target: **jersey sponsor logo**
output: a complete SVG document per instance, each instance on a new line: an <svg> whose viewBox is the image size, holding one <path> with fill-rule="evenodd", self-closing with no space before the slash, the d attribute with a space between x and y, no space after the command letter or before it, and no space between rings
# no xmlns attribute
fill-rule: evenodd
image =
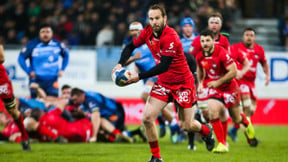
<svg viewBox="0 0 288 162"><path fill-rule="evenodd" d="M3 84L5 85L0 85L0 95L3 94L7 94L5 95L9 94L8 85L9 84Z"/></svg>
<svg viewBox="0 0 288 162"><path fill-rule="evenodd" d="M171 43L170 44L170 45L168 49L172 49L174 46L174 42L173 42Z"/></svg>

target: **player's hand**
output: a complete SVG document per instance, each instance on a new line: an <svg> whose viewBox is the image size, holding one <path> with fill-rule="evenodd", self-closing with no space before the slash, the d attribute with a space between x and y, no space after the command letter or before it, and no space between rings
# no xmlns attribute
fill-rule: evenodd
<svg viewBox="0 0 288 162"><path fill-rule="evenodd" d="M30 86L31 89L38 90L36 89L40 88L39 84L35 83L31 83Z"/></svg>
<svg viewBox="0 0 288 162"><path fill-rule="evenodd" d="M64 73L61 69L58 73L58 77L62 77L64 74Z"/></svg>
<svg viewBox="0 0 288 162"><path fill-rule="evenodd" d="M268 86L270 82L270 76L267 76L266 74L265 81L265 86Z"/></svg>
<svg viewBox="0 0 288 162"><path fill-rule="evenodd" d="M89 143L94 143L98 140L97 139L96 137L92 137L89 139Z"/></svg>
<svg viewBox="0 0 288 162"><path fill-rule="evenodd" d="M118 64L113 68L112 73L117 70L122 68L122 65L120 64Z"/></svg>
<svg viewBox="0 0 288 162"><path fill-rule="evenodd" d="M34 71L32 71L31 73L30 71L29 77L32 78L36 78L36 75Z"/></svg>
<svg viewBox="0 0 288 162"><path fill-rule="evenodd" d="M142 56L140 52L137 52L134 56L134 60L140 59Z"/></svg>
<svg viewBox="0 0 288 162"><path fill-rule="evenodd" d="M208 88L212 88L211 89L219 87L220 85L218 81L212 81L208 83L207 84Z"/></svg>
<svg viewBox="0 0 288 162"><path fill-rule="evenodd" d="M115 71L122 68L122 65L121 64L117 64L113 69L111 73L111 78L114 78L112 76Z"/></svg>
<svg viewBox="0 0 288 162"><path fill-rule="evenodd" d="M127 83L127 85L133 83L135 83L139 81L139 74L137 73L133 73L135 74L131 74L129 79L125 82L125 86Z"/></svg>
<svg viewBox="0 0 288 162"><path fill-rule="evenodd" d="M201 83L199 83L197 90L198 93L202 93L203 91L203 84Z"/></svg>

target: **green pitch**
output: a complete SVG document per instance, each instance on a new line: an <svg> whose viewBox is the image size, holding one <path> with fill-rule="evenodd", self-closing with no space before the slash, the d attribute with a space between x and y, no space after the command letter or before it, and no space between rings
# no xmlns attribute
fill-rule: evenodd
<svg viewBox="0 0 288 162"><path fill-rule="evenodd" d="M60 162L64 161L71 162L77 161L110 162L118 162L122 161L137 162L146 162L151 156L148 144L139 142L134 144L128 144L118 143L114 144L106 143L84 144L67 144L45 143L31 143L32 152L22 152L19 144L4 143L0 145L0 162L15 162L19 161L24 162ZM262 141L257 148L251 148L247 143L242 132L238 132L239 139L237 143L233 143L229 138L230 152L226 154L216 154L206 151L205 145L196 142L197 148L196 152L187 150L187 141L177 144L173 144L170 142L168 133L164 138L160 140L161 153L162 157L165 162L186 162L197 161L201 162L210 161L228 162L240 161L238 162L249 161L269 162L273 161L278 162L283 161L288 161L288 127L280 126L256 126L257 137Z"/></svg>

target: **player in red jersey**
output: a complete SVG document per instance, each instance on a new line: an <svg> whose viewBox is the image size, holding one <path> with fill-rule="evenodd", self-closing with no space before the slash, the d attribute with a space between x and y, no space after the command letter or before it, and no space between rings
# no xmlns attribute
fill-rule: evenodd
<svg viewBox="0 0 288 162"><path fill-rule="evenodd" d="M26 131L23 124L23 117L20 112L16 107L16 102L15 98L13 94L13 89L11 81L10 81L5 68L2 64L4 63L5 59L3 46L0 44L0 90L0 97L2 100L4 104L6 109L13 118L14 121L18 127L21 133L21 142L23 151L31 151L27 132Z"/></svg>
<svg viewBox="0 0 288 162"><path fill-rule="evenodd" d="M246 127L246 131L248 138L252 140L255 139L255 134L254 129L252 125L243 113L240 113L239 102L240 104L240 95L239 88L235 79L237 71L236 70L236 66L232 58L224 48L220 46L214 45L214 36L213 32L209 30L204 30L206 31L201 32L200 37L201 45L203 50L196 58L198 67L197 70L198 81L199 81L198 91L202 92L203 88L204 81L209 89L208 104L209 118L214 130L216 136L218 141L218 145L211 151L217 153L223 153L229 151L225 141L225 136L221 122L219 118L221 113L225 113L225 107L228 108L229 113L234 123L242 123Z"/></svg>
<svg viewBox="0 0 288 162"><path fill-rule="evenodd" d="M13 120L11 120L5 112L1 111L0 112L0 126L4 126L4 127L0 133L0 141L6 141L15 142L19 143L21 140L21 134L18 127L17 126Z"/></svg>
<svg viewBox="0 0 288 162"><path fill-rule="evenodd" d="M208 19L208 29L212 31L213 32L214 40L214 44L222 47L226 49L227 51L229 48L229 42L226 36L222 35L220 31L222 27L223 18L221 14L217 12L212 14L211 14ZM204 81L203 85L203 89L202 93L198 92L198 107L203 111L201 111L206 120L209 120L207 108L207 102L209 95L208 96L209 89L205 83ZM193 40L193 41L191 45L193 49L193 51L189 54L191 54L196 58L197 54L201 53L202 49L200 39L200 35ZM227 134L228 126L226 113L221 113L220 118L225 134ZM226 136L228 135L225 135L225 142L226 140Z"/></svg>
<svg viewBox="0 0 288 162"><path fill-rule="evenodd" d="M88 142L92 134L92 125L89 119L84 118L73 122L69 122L60 116L68 103L68 101L66 100L59 100L52 103L56 108L52 110L45 114L42 114L38 112L34 113L36 114L31 113L31 117L27 119L25 119L25 125L28 130L33 130L38 132L41 136L45 136L49 138L50 140L60 142L65 142L65 140L60 138L63 137L69 141L67 142Z"/></svg>
<svg viewBox="0 0 288 162"><path fill-rule="evenodd" d="M240 87L242 104L243 108L243 111L247 117L251 117L254 113L255 112L257 99L255 89L255 83L257 68L258 63L260 63L263 69L266 76L265 79L265 83L266 87L269 83L270 79L270 73L269 66L268 64L265 56L263 47L255 43L256 34L254 29L249 27L244 29L243 36L243 42L238 43L231 46L231 53L234 53L234 55L245 55L248 59L250 63L251 66L246 74L241 77L237 78ZM234 128L233 128L229 130L229 134L233 141L237 141L237 130L239 127L239 125L235 125ZM241 64L240 66L239 64L240 68L242 68Z"/></svg>
<svg viewBox="0 0 288 162"><path fill-rule="evenodd" d="M214 140L212 136L212 130L205 125L199 123L198 121L194 120L194 115L196 100L196 90L194 84L194 78L189 68L183 52L183 48L179 38L176 32L166 24L167 20L165 9L156 4L150 7L148 11L149 23L141 32L138 36L133 38L133 42L126 46L123 51L119 62L113 70L120 69L125 63L130 56L133 49L145 43L147 44L155 60L156 66L146 72L140 73L132 74L126 83L129 84L137 82L141 79L147 78L153 76L158 75L158 80L154 85L146 104L143 116L143 121L147 138L153 155L149 161L162 161L160 154L160 149L158 143L158 138L156 125L154 121L163 109L173 98L179 106L179 120L181 121L183 130L199 132L203 135L208 150L212 150L214 146Z"/></svg>
<svg viewBox="0 0 288 162"><path fill-rule="evenodd" d="M208 29L212 31L213 31L214 39L214 41L215 45L219 45L228 50L229 46L229 42L226 36L222 35L220 32L220 31L222 27L223 18L221 14L216 12L216 13L211 14L208 19ZM200 35L193 40L193 41L191 45L193 49L191 53L190 54L194 56L196 59L196 54L203 50L202 49L200 41Z"/></svg>

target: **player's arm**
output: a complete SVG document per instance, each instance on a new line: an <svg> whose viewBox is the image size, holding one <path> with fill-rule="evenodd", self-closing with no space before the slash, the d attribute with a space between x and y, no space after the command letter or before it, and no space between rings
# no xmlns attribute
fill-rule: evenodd
<svg viewBox="0 0 288 162"><path fill-rule="evenodd" d="M59 77L60 75L60 78L63 74L63 72L66 68L69 62L69 52L68 50L62 42L60 46L61 50L61 55L63 59L62 60L62 65L61 69L58 74Z"/></svg>
<svg viewBox="0 0 288 162"><path fill-rule="evenodd" d="M142 30L141 29L140 35L136 37L133 37L133 39L130 43L126 45L121 54L121 56L119 61L117 65L113 68L112 73L116 70L122 68L124 66L131 55L134 49L140 46L145 43L146 33L146 28Z"/></svg>
<svg viewBox="0 0 288 162"><path fill-rule="evenodd" d="M130 57L133 51L136 47L133 42L133 41L126 46L125 47L122 52L121 55L120 59L118 63L113 70L113 71L117 69L122 68L123 65L124 67Z"/></svg>
<svg viewBox="0 0 288 162"><path fill-rule="evenodd" d="M241 79L246 73L250 68L250 64L248 59L245 57L245 59L243 63L242 62L243 67L242 70L238 71L240 70L237 70L237 74L236 78L239 79Z"/></svg>
<svg viewBox="0 0 288 162"><path fill-rule="evenodd" d="M5 60L4 49L2 44L0 44L0 64L3 64Z"/></svg>
<svg viewBox="0 0 288 162"><path fill-rule="evenodd" d="M265 84L266 86L269 85L270 79L270 71L269 66L267 62L263 62L265 63L261 64L264 72L265 74Z"/></svg>
<svg viewBox="0 0 288 162"><path fill-rule="evenodd" d="M262 66L263 70L265 74L265 84L266 86L269 85L270 79L270 71L269 66L266 59L265 54L265 53L264 49L260 46L260 52L261 50L260 55L260 62Z"/></svg>
<svg viewBox="0 0 288 162"><path fill-rule="evenodd" d="M35 83L31 83L30 86L30 88L35 90L37 94L37 97L40 99L44 99L48 96L47 95L43 89L38 85L40 84Z"/></svg>
<svg viewBox="0 0 288 162"><path fill-rule="evenodd" d="M135 56L132 56L126 61L125 66L129 65L130 64L138 59L142 58L141 57L141 52L137 51L134 55ZM134 50L134 52L135 52L135 51Z"/></svg>
<svg viewBox="0 0 288 162"><path fill-rule="evenodd" d="M235 63L233 61L233 63L225 67L225 68L227 71L227 72L224 76L219 79L215 81L210 81L212 82L207 83L207 86L210 88L216 88L225 83L230 81L234 78L236 77L237 73L237 68Z"/></svg>
<svg viewBox="0 0 288 162"><path fill-rule="evenodd" d="M93 132L91 137L89 141L90 142L96 142L97 140L97 135L99 130L100 124L101 119L99 110L97 111L92 112L91 116L91 120L93 128Z"/></svg>
<svg viewBox="0 0 288 162"><path fill-rule="evenodd" d="M168 71L170 64L172 63L173 57L169 56L161 56L161 62L149 70L145 72L137 74L139 75L139 79L143 79L148 78L153 76L158 75L167 71Z"/></svg>
<svg viewBox="0 0 288 162"><path fill-rule="evenodd" d="M32 63L29 68L28 65L26 63L26 59L30 58L32 53L32 48L28 47L31 45L28 44L27 46L22 49L18 57L18 62L20 66L27 74L28 75L31 77L31 73L33 73L33 70Z"/></svg>

